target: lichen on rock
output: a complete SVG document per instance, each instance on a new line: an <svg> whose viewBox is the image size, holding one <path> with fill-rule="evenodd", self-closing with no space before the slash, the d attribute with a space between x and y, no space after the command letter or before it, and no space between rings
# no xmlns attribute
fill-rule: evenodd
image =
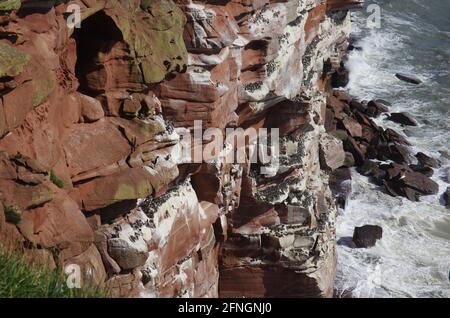
<svg viewBox="0 0 450 318"><path fill-rule="evenodd" d="M20 9L21 5L21 0L1 0L0 3L0 12L3 11L11 11Z"/></svg>
<svg viewBox="0 0 450 318"><path fill-rule="evenodd" d="M0 41L0 78L7 77L14 77L20 74L31 59L30 55L27 54L21 51L2 41Z"/></svg>

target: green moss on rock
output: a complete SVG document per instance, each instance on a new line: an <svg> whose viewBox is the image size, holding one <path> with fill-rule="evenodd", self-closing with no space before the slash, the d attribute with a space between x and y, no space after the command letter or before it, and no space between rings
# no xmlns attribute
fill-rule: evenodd
<svg viewBox="0 0 450 318"><path fill-rule="evenodd" d="M3 11L11 11L20 9L21 5L21 0L0 0L0 12Z"/></svg>
<svg viewBox="0 0 450 318"><path fill-rule="evenodd" d="M25 66L27 65L31 58L29 55L15 48L4 42L0 42L0 78L7 77L13 77L17 76L22 73Z"/></svg>
<svg viewBox="0 0 450 318"><path fill-rule="evenodd" d="M134 8L132 3L127 2L126 6L122 0L122 7L117 7L106 11L115 22L122 33L124 40L128 45L142 74L142 79L145 84L151 84L163 81L168 73L182 70L187 61L187 50L183 38L183 34L186 18L184 14L172 0L146 0L141 2L140 7Z"/></svg>
<svg viewBox="0 0 450 318"><path fill-rule="evenodd" d="M32 102L33 107L36 107L43 103L53 91L55 83L54 74L50 72L49 72L46 77L45 77L41 79L35 79L33 80L34 84L34 90Z"/></svg>
<svg viewBox="0 0 450 318"><path fill-rule="evenodd" d="M138 183L133 185L127 184L120 184L118 189L115 194L114 201L118 201L131 200L148 197L152 192L152 186L148 180L143 180Z"/></svg>
<svg viewBox="0 0 450 318"><path fill-rule="evenodd" d="M5 206L4 209L5 218L6 222L10 223L11 224L16 224L20 223L21 219L21 211L19 207L15 206Z"/></svg>

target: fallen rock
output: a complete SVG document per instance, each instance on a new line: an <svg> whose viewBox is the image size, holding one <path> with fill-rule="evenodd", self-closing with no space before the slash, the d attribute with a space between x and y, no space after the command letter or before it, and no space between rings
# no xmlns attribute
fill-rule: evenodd
<svg viewBox="0 0 450 318"><path fill-rule="evenodd" d="M357 121L352 118L348 116L345 116L341 121L343 128L348 131L348 132L353 138L358 137L362 137L363 134L362 127Z"/></svg>
<svg viewBox="0 0 450 318"><path fill-rule="evenodd" d="M444 203L447 208L450 208L450 187L448 187L444 193L443 195Z"/></svg>
<svg viewBox="0 0 450 318"><path fill-rule="evenodd" d="M344 147L345 151L351 152L353 156L357 165L360 165L364 163L365 157L365 156L361 149L357 143L352 137L347 137L349 138L344 141Z"/></svg>
<svg viewBox="0 0 450 318"><path fill-rule="evenodd" d="M400 164L410 164L412 161L411 155L408 148L402 145L398 144L392 144L388 145L384 144L377 147L378 153L377 158L380 160L392 160Z"/></svg>
<svg viewBox="0 0 450 318"><path fill-rule="evenodd" d="M418 122L412 117L412 115L406 112L400 112L398 113L391 113L391 115L387 118L391 121L398 123L402 125L414 126L418 126Z"/></svg>
<svg viewBox="0 0 450 318"><path fill-rule="evenodd" d="M387 171L382 169L379 164L375 162L370 160L366 160L364 164L358 168L358 172L362 174L363 175L372 177L376 184L381 185L379 186L383 185L383 180L388 176Z"/></svg>
<svg viewBox="0 0 450 318"><path fill-rule="evenodd" d="M379 102L375 101L370 101L367 106L366 112L365 112L368 116L373 117L377 117L381 115L381 114L389 111L389 108L383 104Z"/></svg>
<svg viewBox="0 0 450 318"><path fill-rule="evenodd" d="M350 152L345 152L345 155L344 166L349 168L355 166L355 160L353 156Z"/></svg>
<svg viewBox="0 0 450 318"><path fill-rule="evenodd" d="M344 67L342 66L333 74L332 79L332 85L334 88L345 87L349 82L349 73L347 69Z"/></svg>
<svg viewBox="0 0 450 318"><path fill-rule="evenodd" d="M347 92L340 90L334 90L333 92L333 96L334 96L341 101L346 102L344 103L349 103L352 99Z"/></svg>
<svg viewBox="0 0 450 318"><path fill-rule="evenodd" d="M356 100L352 100L349 104L350 108L353 110L357 110L363 113L365 113L367 111L367 107L368 105L362 103Z"/></svg>
<svg viewBox="0 0 450 318"><path fill-rule="evenodd" d="M403 81L408 83L415 84L417 85L422 83L422 80L415 76L402 73L397 73L395 76L399 79Z"/></svg>
<svg viewBox="0 0 450 318"><path fill-rule="evenodd" d="M346 104L345 103L345 102L334 96L329 96L327 99L327 107L331 108L334 112L334 114L338 114L342 112L344 109Z"/></svg>
<svg viewBox="0 0 450 318"><path fill-rule="evenodd" d="M105 115L104 111L100 102L100 101L97 100L89 96L81 94L79 94L79 98L81 107L81 115L82 117L84 122L89 123L97 121L104 117Z"/></svg>
<svg viewBox="0 0 450 318"><path fill-rule="evenodd" d="M320 162L322 169L329 170L334 170L343 166L345 161L346 157L343 147L342 141L328 134L324 134L320 141L319 150Z"/></svg>
<svg viewBox="0 0 450 318"><path fill-rule="evenodd" d="M367 248L375 246L376 242L382 238L382 234L383 230L380 226L372 225L366 225L362 227L356 227L354 231L353 238L353 240L355 244L358 248Z"/></svg>
<svg viewBox="0 0 450 318"><path fill-rule="evenodd" d="M400 144L405 145L411 145L407 139L395 131L389 128L384 131L383 136L386 140L387 142L391 142Z"/></svg>
<svg viewBox="0 0 450 318"><path fill-rule="evenodd" d="M421 152L420 152L416 154L416 158L417 158L419 162L423 167L440 168L441 164L437 159L430 157L425 154Z"/></svg>
<svg viewBox="0 0 450 318"><path fill-rule="evenodd" d="M434 174L434 170L430 167L425 167L421 165L410 165L411 170L418 172L428 177L432 177Z"/></svg>
<svg viewBox="0 0 450 318"><path fill-rule="evenodd" d="M437 194L439 190L439 185L431 179L423 174L410 171L412 172L407 172L398 180L406 186L415 190L425 195L430 195Z"/></svg>
<svg viewBox="0 0 450 318"><path fill-rule="evenodd" d="M148 257L148 252L139 250L130 245L127 241L118 238L108 239L108 253L117 263L123 270L130 270L138 267L144 265Z"/></svg>

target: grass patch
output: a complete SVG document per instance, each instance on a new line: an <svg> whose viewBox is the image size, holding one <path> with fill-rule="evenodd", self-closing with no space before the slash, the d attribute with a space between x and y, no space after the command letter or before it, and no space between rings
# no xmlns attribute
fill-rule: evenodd
<svg viewBox="0 0 450 318"><path fill-rule="evenodd" d="M59 188L62 189L64 188L64 184L63 180L62 180L55 174L54 170L51 170L50 176L50 180Z"/></svg>
<svg viewBox="0 0 450 318"><path fill-rule="evenodd" d="M16 225L21 221L20 209L17 207L10 206L6 206L5 208L4 206L4 211L6 222Z"/></svg>
<svg viewBox="0 0 450 318"><path fill-rule="evenodd" d="M102 288L89 286L79 289L71 289L67 287L65 277L60 270L51 270L45 267L36 265L31 265L25 261L23 257L13 253L7 252L4 248L0 247L0 298L104 298L109 297L108 292Z"/></svg>

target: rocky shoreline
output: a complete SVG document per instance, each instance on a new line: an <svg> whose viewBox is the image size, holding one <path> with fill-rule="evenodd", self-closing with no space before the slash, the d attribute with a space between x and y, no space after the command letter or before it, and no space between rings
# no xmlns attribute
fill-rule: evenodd
<svg viewBox="0 0 450 318"><path fill-rule="evenodd" d="M389 111L389 103L381 100L359 101L339 89L349 81L343 60L349 46L350 9L362 5L358 0L256 1L113 1L75 1L81 8L83 27L77 31L66 27L66 2L49 1L37 8L30 2L14 1L14 6L2 7L0 34L0 242L51 268L76 264L86 282L107 287L117 297L331 297L336 269L336 200L342 207L351 189L351 167L369 176L388 193L418 200L420 196L436 193L437 186L429 177L438 163L424 154L411 155L408 139L393 130L379 127L373 120ZM181 134L194 135L195 121L203 121L202 131L212 127L223 133L227 128L256 129L279 129L279 166L274 168L261 162L227 163L225 154L241 150L225 144L205 162L192 163L182 155ZM369 246L382 236L380 229L367 226L354 235L357 246ZM391 114L390 120L415 125L415 120L406 114ZM271 175L261 175L261 166L270 169ZM208 144L196 145L203 150Z"/></svg>
<svg viewBox="0 0 450 318"><path fill-rule="evenodd" d="M395 122L402 127L411 126L420 126L411 114L404 112L394 113L389 111L392 103L381 99L369 100L361 100L348 94L341 88L347 86L349 79L349 72L345 67L343 62L333 79L334 90L327 98L327 112L325 126L327 132L342 141L345 152L345 166L333 171L330 185L341 207L345 209L346 201L351 192L351 173L350 168L355 167L358 173L369 178L370 181L379 186L379 190L394 197L404 197L411 201L419 201L422 196L439 194L439 185L431 179L437 169L441 167L440 161L422 152L414 154L407 138L397 131L390 128L385 129L376 124L374 119L383 116L388 120ZM367 225L361 228L355 228L353 241L344 243L351 247L372 247L378 239L382 238L382 228L376 225ZM421 84L417 81L407 80L415 77L402 74L401 78L396 74L398 78L411 84ZM449 206L450 187L442 195L444 205ZM356 49L363 50L354 45L355 40L350 40L349 51Z"/></svg>

